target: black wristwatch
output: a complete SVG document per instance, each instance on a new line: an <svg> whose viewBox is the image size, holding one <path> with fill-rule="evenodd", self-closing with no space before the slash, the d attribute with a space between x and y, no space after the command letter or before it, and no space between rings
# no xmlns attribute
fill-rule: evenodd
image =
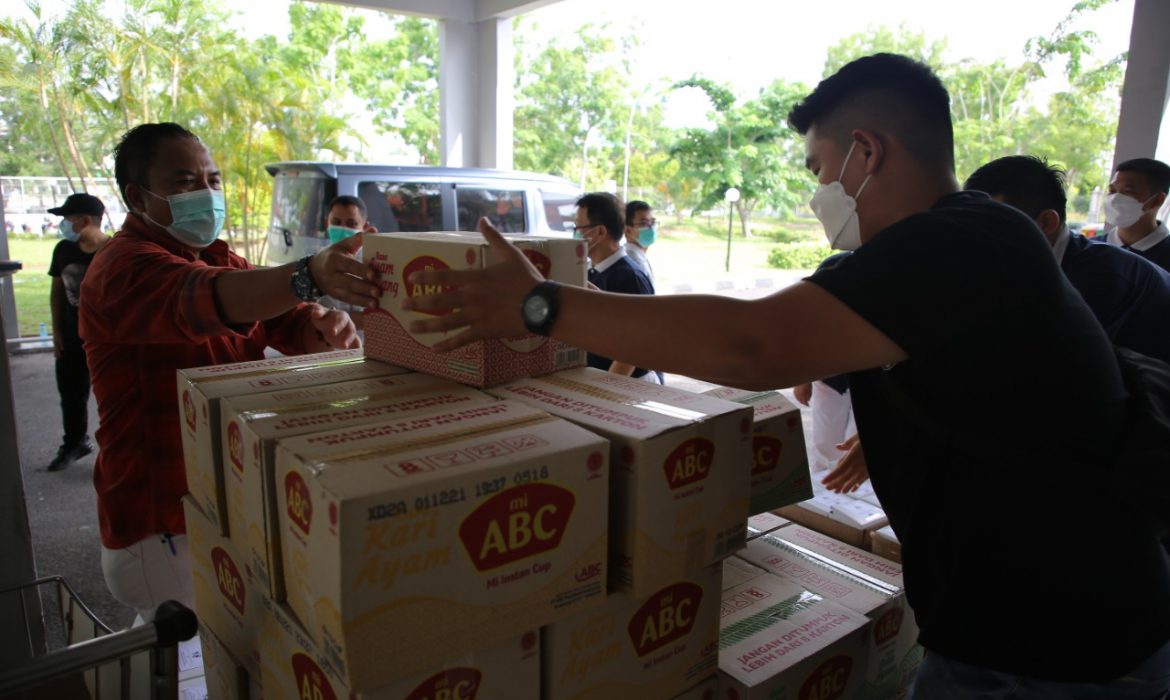
<svg viewBox="0 0 1170 700"><path fill-rule="evenodd" d="M324 295L314 282L310 269L310 262L313 256L304 257L297 261L294 272L291 278L291 285L292 291L297 298L307 302L315 302L319 298Z"/></svg>
<svg viewBox="0 0 1170 700"><path fill-rule="evenodd" d="M523 298L521 309L521 315L526 328L532 333L544 336L548 336L557 317L559 306L558 296L561 284L550 281L544 281L539 284Z"/></svg>

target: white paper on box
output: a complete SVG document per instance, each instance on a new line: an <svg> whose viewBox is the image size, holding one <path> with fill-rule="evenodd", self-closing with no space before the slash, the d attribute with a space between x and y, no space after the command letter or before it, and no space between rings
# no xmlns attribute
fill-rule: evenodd
<svg viewBox="0 0 1170 700"><path fill-rule="evenodd" d="M871 530L880 528L888 524L888 520L882 508L867 502L853 499L847 499L834 504L829 514L830 518L859 530Z"/></svg>
<svg viewBox="0 0 1170 700"><path fill-rule="evenodd" d="M636 598L627 593L614 593L601 608L573 616L542 629L544 700L609 700L616 698L668 698L683 692L715 671L717 656L720 566L714 566L702 571L698 576L670 583L648 597Z"/></svg>
<svg viewBox="0 0 1170 700"><path fill-rule="evenodd" d="M721 589L726 590L747 582L767 572L765 570L736 556L732 556L722 561L722 582Z"/></svg>
<svg viewBox="0 0 1170 700"><path fill-rule="evenodd" d="M584 364L584 353L551 338L530 334L515 338L477 341L455 351L440 354L433 350L434 345L447 336L443 333L413 333L408 330L412 321L433 318L433 314L401 309L402 299L442 291L409 283L409 278L414 272L429 269L477 269L498 262L480 234L438 232L430 233L367 234L363 240L364 259L378 270L383 291L378 308L365 311L366 355L479 387L492 386L520 377L533 376ZM511 239L547 279L574 286L584 286L588 265L583 241L529 235Z"/></svg>
<svg viewBox="0 0 1170 700"><path fill-rule="evenodd" d="M747 539L749 540L788 525L791 521L781 516L768 512L750 516L747 522Z"/></svg>
<svg viewBox="0 0 1170 700"><path fill-rule="evenodd" d="M789 580L768 574L723 592L722 601L719 663L722 687L730 690L724 695L745 700L862 697L859 693L864 687L865 648L864 631L869 622L864 615L841 606Z"/></svg>
<svg viewBox="0 0 1170 700"><path fill-rule="evenodd" d="M177 370L177 395L182 418L180 429L189 492L203 512L215 522L221 534L229 535L221 444L220 401L227 397L262 393L297 387L403 373L408 370L379 362L367 361L357 349L295 356L285 356L255 361Z"/></svg>
<svg viewBox="0 0 1170 700"><path fill-rule="evenodd" d="M385 421L421 412L494 401L494 397L444 379L416 373L403 374L226 399L222 406L225 488L230 531L256 577L274 599L284 601L283 578L271 573L280 570L279 534L276 515L275 448L277 441L299 435Z"/></svg>
<svg viewBox="0 0 1170 700"><path fill-rule="evenodd" d="M390 422L291 438L278 443L276 463L283 571L289 606L353 690L367 690L432 664L436 646L451 655L493 643L519 632L600 604L604 596L608 443L588 431L516 402L499 401L467 408L414 415Z"/></svg>
<svg viewBox="0 0 1170 700"><path fill-rule="evenodd" d="M812 497L812 487L800 409L776 391L755 392L728 387L716 387L703 394L751 406L754 414L752 457L750 514L762 513Z"/></svg>
<svg viewBox="0 0 1170 700"><path fill-rule="evenodd" d="M608 439L611 445L610 555L612 584L643 598L670 581L685 578L737 551L744 543L749 491L751 408L742 405L589 368L516 381L488 391L501 398L519 400L585 427Z"/></svg>

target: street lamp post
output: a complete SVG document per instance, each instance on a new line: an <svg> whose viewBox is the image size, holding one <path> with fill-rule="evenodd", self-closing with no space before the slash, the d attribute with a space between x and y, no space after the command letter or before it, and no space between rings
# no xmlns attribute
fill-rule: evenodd
<svg viewBox="0 0 1170 700"><path fill-rule="evenodd" d="M725 199L728 204L729 212L729 222L727 242L727 250L725 262L725 272L730 272L730 261L732 234L732 230L734 213L734 205L740 198L740 192L736 187L731 187L725 193Z"/></svg>

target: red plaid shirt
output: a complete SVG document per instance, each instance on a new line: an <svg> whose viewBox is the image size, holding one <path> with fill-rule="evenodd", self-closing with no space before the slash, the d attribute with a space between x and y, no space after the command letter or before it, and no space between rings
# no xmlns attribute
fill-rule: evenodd
<svg viewBox="0 0 1170 700"><path fill-rule="evenodd" d="M176 369L261 359L266 345L288 354L303 354L304 324L308 322L310 305L302 305L270 321L229 327L222 318L213 291L213 279L227 271L252 267L219 239L201 251L191 250L167 234L153 230L131 213L118 234L94 258L81 288L80 332L85 344L101 424L95 434L100 449L94 471L102 543L109 548L124 548L156 533L186 533L180 498L187 492L176 392Z"/></svg>

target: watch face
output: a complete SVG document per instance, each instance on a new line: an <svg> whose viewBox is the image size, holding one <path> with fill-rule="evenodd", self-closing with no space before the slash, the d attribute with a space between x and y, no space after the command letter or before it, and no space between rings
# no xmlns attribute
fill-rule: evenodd
<svg viewBox="0 0 1170 700"><path fill-rule="evenodd" d="M527 322L536 325L543 323L547 318L549 314L549 303L545 298L539 297L532 297L526 300L524 307L524 315Z"/></svg>

